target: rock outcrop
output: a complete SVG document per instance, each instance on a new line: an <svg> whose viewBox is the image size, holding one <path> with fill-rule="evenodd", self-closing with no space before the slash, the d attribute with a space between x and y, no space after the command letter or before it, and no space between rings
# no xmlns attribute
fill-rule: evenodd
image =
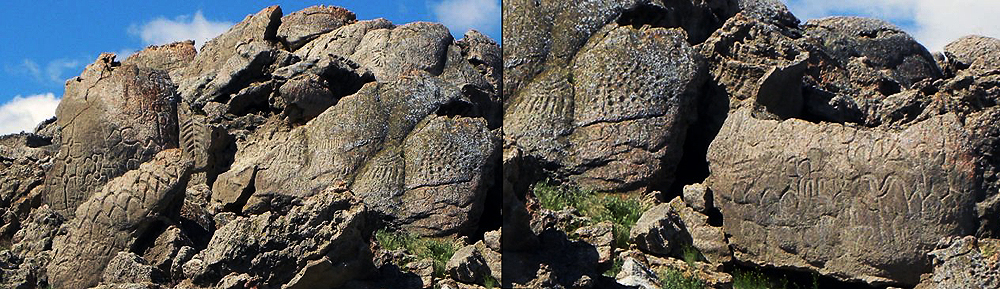
<svg viewBox="0 0 1000 289"><path fill-rule="evenodd" d="M616 282L641 287L658 286L646 258L704 260L710 271L731 270L731 265L815 273L825 281L862 286L993 286L965 281L992 277L996 268L962 270L970 261L938 241L962 236L997 237L1000 205L997 182L998 82L1000 40L978 36L965 37L947 46L944 52L932 53L898 27L881 20L856 17L833 17L800 22L780 1L648 1L557 3L504 1L504 160L519 171L504 173L506 195L515 198L506 208L511 231L526 222L535 226L531 238L573 233L561 216L575 211L552 212L538 206L567 196L543 196L528 192L532 183L547 180L588 191L624 195L659 203L643 214L630 232L629 245L636 250ZM540 257L538 272L514 272L515 284L590 287L610 281L594 275L586 265ZM550 239L542 238L542 247L517 244L517 251L553 255L543 247ZM589 245L601 253L600 242L575 234ZM680 251L683 246L694 247L698 259ZM579 286L583 275L593 278L591 285ZM525 207L529 221L514 217Z"/></svg>
<svg viewBox="0 0 1000 289"><path fill-rule="evenodd" d="M340 7L316 6L285 15L278 5L250 15L206 44L184 41L146 48L119 62L114 54L103 53L78 76L68 81L55 118L44 122L33 132L0 137L0 247L0 279L0 288L331 288L411 279L390 277L429 272L410 288L488 283L500 279L499 232L475 247L482 264L467 274L441 275L433 261L406 267L378 259L376 231L390 231L416 238L438 238L472 246L459 240L484 239L483 232L499 229L492 217L483 217L487 201L500 199L500 128L502 119L500 46L477 31L468 31L460 41L442 24L423 22L396 25L384 19L358 20L356 14Z"/></svg>

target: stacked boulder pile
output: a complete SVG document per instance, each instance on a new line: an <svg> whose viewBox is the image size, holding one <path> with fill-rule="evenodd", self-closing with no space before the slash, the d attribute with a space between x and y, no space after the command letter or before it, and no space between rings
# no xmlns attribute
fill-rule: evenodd
<svg viewBox="0 0 1000 289"><path fill-rule="evenodd" d="M275 5L248 17L198 49L192 41L150 47L124 59L103 53L78 76L69 80L55 119L42 123L34 132L0 137L0 194L3 225L0 229L0 288L383 288L385 283L412 284L394 288L477 287L484 274L499 276L499 258L484 259L481 255L499 255L499 246L484 246L483 232L498 228L483 225L498 205L486 206L487 197L501 194L497 180L501 151L500 48L496 42L473 30L457 41L444 25L421 22L398 25L383 19L357 20L352 12L336 7L317 6L286 15ZM375 230L387 228L420 236L464 240L480 256L479 280L461 274L470 254L457 254L447 279L404 273L381 257L388 253L375 242Z"/></svg>
<svg viewBox="0 0 1000 289"><path fill-rule="evenodd" d="M1000 285L995 239L1000 236L1000 184L998 180L1000 133L1000 40L977 36L964 37L933 54L898 27L880 20L855 17L833 17L801 22L778 0L659 1L655 0L562 2L504 0L503 99L505 109L503 125L504 231L528 237L504 241L504 262L512 264L503 285L536 287L615 288L622 285L657 288L657 268L674 267L714 288L731 288L733 267L816 275L824 282L856 287L995 288ZM628 233L629 245L623 248L576 231L564 232L552 224L569 223L578 215L541 208L530 185L548 180L594 192L636 196L651 206ZM693 266L674 266L688 245L704 256ZM615 258L623 263L617 277L601 276Z"/></svg>

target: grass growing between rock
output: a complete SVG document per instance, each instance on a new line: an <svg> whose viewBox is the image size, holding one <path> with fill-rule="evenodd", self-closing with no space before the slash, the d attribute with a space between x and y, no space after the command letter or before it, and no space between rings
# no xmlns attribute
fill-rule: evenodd
<svg viewBox="0 0 1000 289"><path fill-rule="evenodd" d="M661 288L683 289L701 289L706 288L706 284L702 281L692 276L687 278L681 271L670 268L663 271L661 270L659 283Z"/></svg>
<svg viewBox="0 0 1000 289"><path fill-rule="evenodd" d="M403 249L409 254L415 255L416 259L407 260L403 260L402 264L396 264L402 267L409 263L417 260L430 259L433 261L434 276L439 277L445 277L445 267L447 262L454 254L458 246L454 240L433 238L421 238L409 233L403 232L391 232L383 229L376 232L376 241L385 249L392 251Z"/></svg>
<svg viewBox="0 0 1000 289"><path fill-rule="evenodd" d="M561 186L553 185L547 182L540 182L535 185L533 191L543 208L555 211L574 208L583 216L589 218L595 223L609 221L613 224L613 231L616 248L627 248L629 231L649 206L641 202L637 197L626 195L616 195L600 194L568 186ZM577 228L562 228L569 233Z"/></svg>
<svg viewBox="0 0 1000 289"><path fill-rule="evenodd" d="M689 266L694 267L694 263L701 260L701 253L693 246L689 244L684 244L681 249L682 253L682 260Z"/></svg>
<svg viewBox="0 0 1000 289"><path fill-rule="evenodd" d="M615 257L612 264L612 267L603 273L604 276L608 277L615 278L617 275L621 270L624 262L622 258L620 257Z"/></svg>
<svg viewBox="0 0 1000 289"><path fill-rule="evenodd" d="M789 281L787 277L778 277L768 276L758 271L747 271L736 269L733 273L733 289L806 289L808 288L815 289L819 288L817 275L813 275L812 284L808 285L795 284Z"/></svg>

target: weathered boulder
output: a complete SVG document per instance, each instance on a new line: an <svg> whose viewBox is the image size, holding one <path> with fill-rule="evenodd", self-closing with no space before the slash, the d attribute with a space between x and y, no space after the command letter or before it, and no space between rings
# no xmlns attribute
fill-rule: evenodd
<svg viewBox="0 0 1000 289"><path fill-rule="evenodd" d="M670 255L676 250L680 249L685 233L685 229L682 222L679 217L669 204L660 204L647 211L645 211L630 231L629 236L630 243L636 244L638 248L645 252L661 255Z"/></svg>
<svg viewBox="0 0 1000 289"><path fill-rule="evenodd" d="M807 107L821 119L838 122L849 121L873 127L884 122L879 111L881 102L887 97L905 90L918 88L914 85L923 80L934 80L940 78L942 74L932 55L913 38L894 25L881 20L857 17L831 17L810 21L803 25L805 45L814 56L810 61L815 68L810 71L809 85Z"/></svg>
<svg viewBox="0 0 1000 289"><path fill-rule="evenodd" d="M96 193L76 209L76 217L63 227L67 234L56 237L53 246L52 260L47 267L50 284L58 288L84 288L97 285L109 261L119 252L130 249L138 237L143 235L153 221L169 206L176 200L175 196L182 192L191 164L183 160L180 149L170 149L159 153L151 160L105 184L102 190Z"/></svg>
<svg viewBox="0 0 1000 289"><path fill-rule="evenodd" d="M681 257L685 246L690 246L695 249L709 262L716 265L721 265L732 260L732 254L722 228L709 225L708 217L687 206L678 196L668 203L660 204L643 213L630 232L630 242L636 244L638 249L654 255Z"/></svg>
<svg viewBox="0 0 1000 289"><path fill-rule="evenodd" d="M515 140L525 153L542 163L558 165L558 174L566 177L579 187L604 191L619 191L643 189L655 185L669 184L676 164L681 155L686 129L697 113L693 110L697 88L702 85L702 60L687 43L684 31L679 29L622 26L612 23L599 30L576 54L571 65L550 68L522 87L508 105L504 119L504 131ZM666 175L666 178L653 178L654 175Z"/></svg>
<svg viewBox="0 0 1000 289"><path fill-rule="evenodd" d="M366 240L372 234L366 219L367 209L351 192L332 187L305 199L282 215L270 212L237 218L227 223L216 231L207 247L184 265L184 274L199 283L212 284L232 273L259 276L267 286L319 286L333 288L343 285L346 281L365 277L372 272L372 254Z"/></svg>
<svg viewBox="0 0 1000 289"><path fill-rule="evenodd" d="M647 265L643 264L631 256L627 256L623 258L621 270L615 277L618 284L635 287L643 289L655 289L660 288L657 274L650 269Z"/></svg>
<svg viewBox="0 0 1000 289"><path fill-rule="evenodd" d="M498 152L496 138L481 118L438 116L433 114L449 103L473 103L462 94L436 77L421 73L392 82L367 84L356 94L342 98L338 103L309 122L286 133L255 135L243 143L230 170L218 176L215 187L232 204L252 184L254 195L245 201L249 207L260 201L264 194L274 194L299 198L307 197L330 185L347 184L375 211L394 217L416 232L433 235L448 234L472 229L482 209L486 186Z"/></svg>
<svg viewBox="0 0 1000 289"><path fill-rule="evenodd" d="M321 5L308 7L302 10L291 13L282 17L280 26L278 27L277 36L285 42L290 50L294 51L320 35L334 30L342 26L354 23L356 21L356 17L354 13L343 8L334 6L325 6Z"/></svg>
<svg viewBox="0 0 1000 289"><path fill-rule="evenodd" d="M934 260L934 272L915 287L916 289L973 288L995 288L1000 287L1000 257L996 250L1000 245L1000 241L993 239L978 239L972 236L960 237L955 236L942 239L938 246L939 248L930 253Z"/></svg>
<svg viewBox="0 0 1000 289"><path fill-rule="evenodd" d="M80 76L67 81L66 92L56 111L57 121L62 130L62 145L52 167L46 174L44 185L44 200L51 208L68 217L74 216L77 206L85 201L108 181L138 167L162 150L178 146L176 96L175 87L166 72L135 65L116 63L114 54L101 54L95 62L89 65Z"/></svg>
<svg viewBox="0 0 1000 289"><path fill-rule="evenodd" d="M114 258L110 260L102 275L102 283L107 284L153 283L159 283L163 281L161 274L155 267L149 264L140 256L130 252L118 252Z"/></svg>
<svg viewBox="0 0 1000 289"><path fill-rule="evenodd" d="M46 167L51 166L56 147L51 143L51 138L31 133L22 133L10 135L0 136L0 211L4 216L3 224L0 228L0 239L9 240L20 228L21 221L27 218L32 209L40 205L44 188L43 184L45 176Z"/></svg>
<svg viewBox="0 0 1000 289"><path fill-rule="evenodd" d="M171 78L178 77L174 72L188 65L194 59L197 52L194 45L194 41L189 40L187 41L176 42L160 46L150 46L128 57L122 64L129 64L152 69L166 71L170 74Z"/></svg>
<svg viewBox="0 0 1000 289"><path fill-rule="evenodd" d="M975 35L969 35L961 38L945 46L944 51L949 60L960 63L969 69L987 72L1000 69L1000 43L1000 39Z"/></svg>
<svg viewBox="0 0 1000 289"><path fill-rule="evenodd" d="M698 184L684 185L682 192L682 197L686 205L699 212L704 213L712 206L712 198L705 184Z"/></svg>
<svg viewBox="0 0 1000 289"><path fill-rule="evenodd" d="M454 254L446 265L446 272L455 280L466 283L482 283L485 277L490 271L486 264L486 261L482 254L479 250L476 245L468 245L456 250Z"/></svg>
<svg viewBox="0 0 1000 289"><path fill-rule="evenodd" d="M756 119L744 108L729 115L725 125L709 149L708 160L712 173L707 182L724 217L724 227L737 259L754 264L806 269L848 280L858 280L875 283L917 284L921 273L929 271L930 261L925 255L944 236L976 233L977 227L975 180L978 155L966 129L955 114L939 115L900 130L858 128L837 124L817 124L795 119L782 121Z"/></svg>
<svg viewBox="0 0 1000 289"><path fill-rule="evenodd" d="M211 100L225 102L246 95L254 95L257 90L246 90L249 85L260 80L266 80L266 74L270 66L276 63L280 65L291 61L291 54L280 49L277 33L281 20L282 12L279 6L271 6L253 15L247 16L244 20L217 37L204 44L199 52L189 64L175 73L175 81L178 85L178 91L184 101L199 109Z"/></svg>

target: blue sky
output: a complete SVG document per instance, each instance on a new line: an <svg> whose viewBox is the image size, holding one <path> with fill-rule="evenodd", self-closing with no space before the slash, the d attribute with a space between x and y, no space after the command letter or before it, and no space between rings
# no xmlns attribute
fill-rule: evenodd
<svg viewBox="0 0 1000 289"><path fill-rule="evenodd" d="M309 1L256 1L252 0L204 1L17 1L0 2L0 10L13 13L18 16L0 18L0 38L6 41L0 45L0 134L32 129L36 123L51 116L63 92L65 80L77 75L102 52L116 52L121 60L126 55L150 45L180 37L188 38L211 37L225 30L245 17L271 5L280 5L285 15L312 5L331 5L344 7L354 12L359 19L385 18L397 24L419 21L443 22L458 39L467 29L474 28L498 40L500 36L500 0L409 0L403 1L357 0L319 2Z"/></svg>
<svg viewBox="0 0 1000 289"><path fill-rule="evenodd" d="M359 19L386 18L398 24L416 21L444 22L458 38L469 28L475 28L496 39L500 40L500 0L420 0L386 1L381 0L316 2L306 1L258 1L254 0L196 1L100 1L53 1L49 3L16 0L0 2L0 8L18 16L0 18L0 35L5 41L0 47L0 134L30 129L37 123L52 115L63 92L64 81L76 75L101 52L114 52L123 55L152 44L181 37L185 39L214 36L245 17L269 5L280 4L286 14L309 6L321 4L345 7L357 14ZM1000 17L995 16L1000 10L1000 0L784 0L797 17L804 20L834 15L868 16L887 20L903 28L932 51L940 51L946 43L968 34L978 34L1000 38Z"/></svg>

